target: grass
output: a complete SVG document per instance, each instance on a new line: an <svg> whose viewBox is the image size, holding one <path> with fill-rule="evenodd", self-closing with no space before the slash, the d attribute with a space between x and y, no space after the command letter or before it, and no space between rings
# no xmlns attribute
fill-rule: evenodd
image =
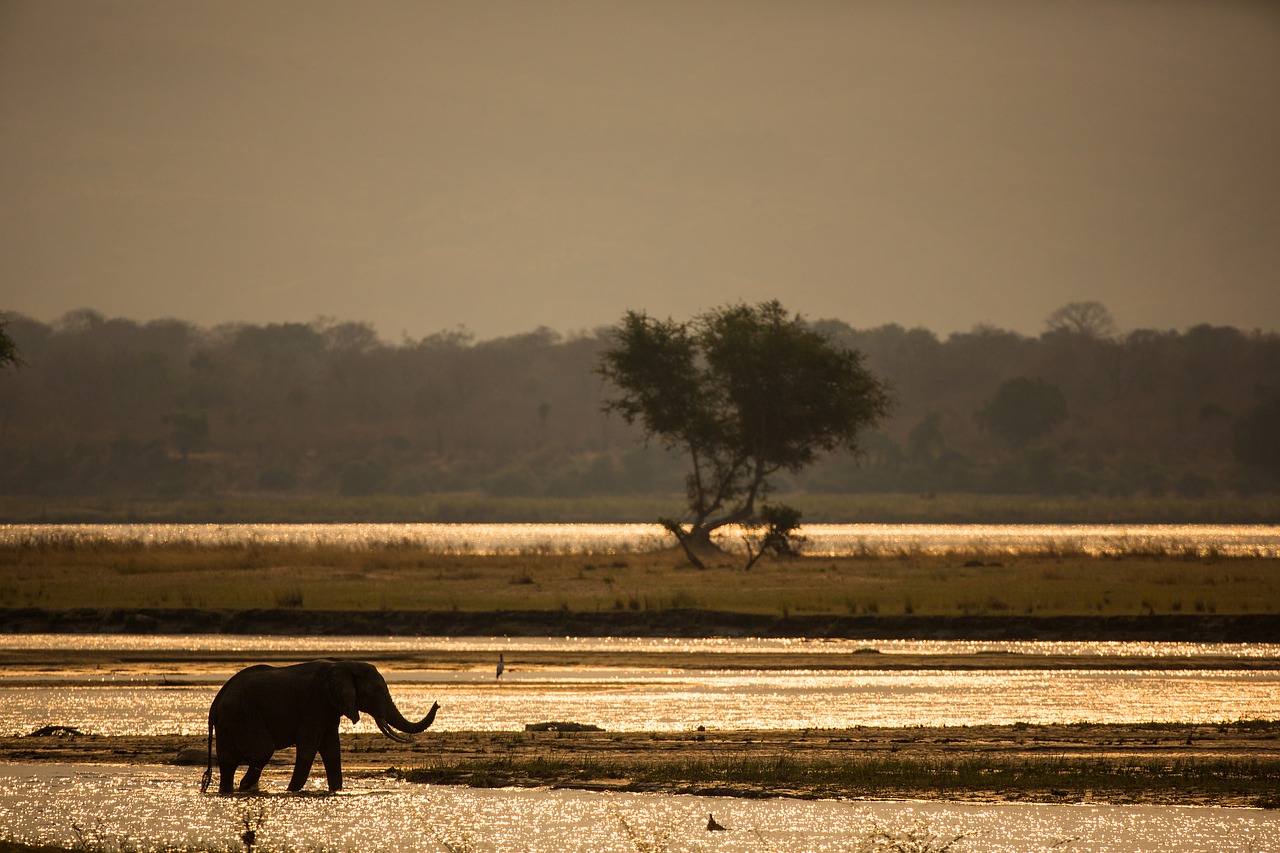
<svg viewBox="0 0 1280 853"><path fill-rule="evenodd" d="M1027 757L942 757L850 756L835 760L810 760L799 754L696 759L676 755L665 761L579 758L493 758L464 762L443 762L397 771L399 777L409 782L487 787L536 786L601 788L633 792L668 791L678 793L763 797L783 795L811 798L916 798L961 799L998 792L1003 798L1050 802L1078 802L1095 798L1110 803L1242 799L1273 808L1280 803L1280 757L1195 759L1136 757L1115 758Z"/></svg>
<svg viewBox="0 0 1280 853"><path fill-rule="evenodd" d="M398 543L365 546L269 544L202 546L68 540L0 545L0 607L229 609L494 611L507 610L590 612L698 609L781 616L814 615L917 616L1137 616L1153 614L1234 615L1280 613L1280 577L1273 559L1157 552L1103 558L1052 550L1014 556L959 552L939 555L905 551L889 556L816 557L760 562L748 573L734 554L712 561L706 571L692 570L676 551L616 555L558 554L454 555Z"/></svg>

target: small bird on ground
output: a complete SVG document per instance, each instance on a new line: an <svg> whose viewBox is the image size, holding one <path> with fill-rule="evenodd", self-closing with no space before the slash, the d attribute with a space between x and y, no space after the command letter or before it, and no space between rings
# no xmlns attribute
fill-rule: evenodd
<svg viewBox="0 0 1280 853"><path fill-rule="evenodd" d="M499 660L497 664L495 678L499 678L502 676L505 669L505 665L502 653L500 653Z"/></svg>
<svg viewBox="0 0 1280 853"><path fill-rule="evenodd" d="M723 831L727 828L717 822L713 814L709 814L709 819L706 827L708 831Z"/></svg>

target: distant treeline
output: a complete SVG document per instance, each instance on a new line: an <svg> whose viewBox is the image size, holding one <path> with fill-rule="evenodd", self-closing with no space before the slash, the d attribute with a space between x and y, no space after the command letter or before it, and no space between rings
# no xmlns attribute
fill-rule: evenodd
<svg viewBox="0 0 1280 853"><path fill-rule="evenodd" d="M579 496L680 492L685 461L638 442L635 430L600 411L604 390L594 367L609 331L565 337L546 329L480 342L459 331L387 344L366 324L330 321L204 328L172 319L141 323L78 309L50 325L8 312L8 331L26 364L0 374L0 494L39 497L96 496L142 500L235 494L419 495L473 491L496 496ZM860 331L833 319L812 324L834 339L865 354L869 368L891 384L896 402L892 418L865 439L863 458L831 457L779 487L814 493L961 493L1198 497L1275 491L1280 484L1280 335L1204 325L1179 332L1147 330L1116 335L1101 305L1086 302L1054 313L1046 332L1034 337L984 326L942 339L928 330L890 325Z"/></svg>

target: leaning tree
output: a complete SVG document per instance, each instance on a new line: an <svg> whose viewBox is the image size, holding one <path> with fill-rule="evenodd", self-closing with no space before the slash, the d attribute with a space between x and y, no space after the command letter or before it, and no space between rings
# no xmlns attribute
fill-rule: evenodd
<svg viewBox="0 0 1280 853"><path fill-rule="evenodd" d="M703 565L697 554L712 548L710 533L724 525L754 522L770 488L769 478L780 471L795 472L812 464L819 453L842 449L857 452L859 431L882 420L890 408L889 388L864 367L862 354L838 345L783 308L776 300L753 306L740 304L712 310L687 322L654 319L641 312L628 312L613 331L612 341L602 353L597 369L618 391L604 405L631 424L640 424L646 441L653 438L688 457L686 520L663 520L696 565Z"/></svg>

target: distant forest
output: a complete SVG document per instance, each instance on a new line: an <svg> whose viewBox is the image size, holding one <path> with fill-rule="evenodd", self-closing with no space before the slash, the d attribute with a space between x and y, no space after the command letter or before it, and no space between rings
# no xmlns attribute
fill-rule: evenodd
<svg viewBox="0 0 1280 853"><path fill-rule="evenodd" d="M332 321L204 328L174 319L141 323L77 309L49 325L14 313L4 315L25 365L0 372L0 494L22 497L107 496L130 500L166 500L199 495L419 495L466 492L497 496L581 496L673 493L682 490L685 461L639 441L635 430L600 409L605 390L594 367L610 331L564 336L547 329L480 342L459 330L388 344L366 324ZM866 356L868 368L891 384L896 407L881 429L865 437L862 457L834 456L779 484L780 491L810 493L959 493L1194 497L1274 493L1280 486L1280 335L1204 325L1181 331L1139 330L1118 335L1103 305L1080 302L1055 311L1038 337L985 326L943 338L925 329L890 325L860 330L838 320L813 321L812 326Z"/></svg>

